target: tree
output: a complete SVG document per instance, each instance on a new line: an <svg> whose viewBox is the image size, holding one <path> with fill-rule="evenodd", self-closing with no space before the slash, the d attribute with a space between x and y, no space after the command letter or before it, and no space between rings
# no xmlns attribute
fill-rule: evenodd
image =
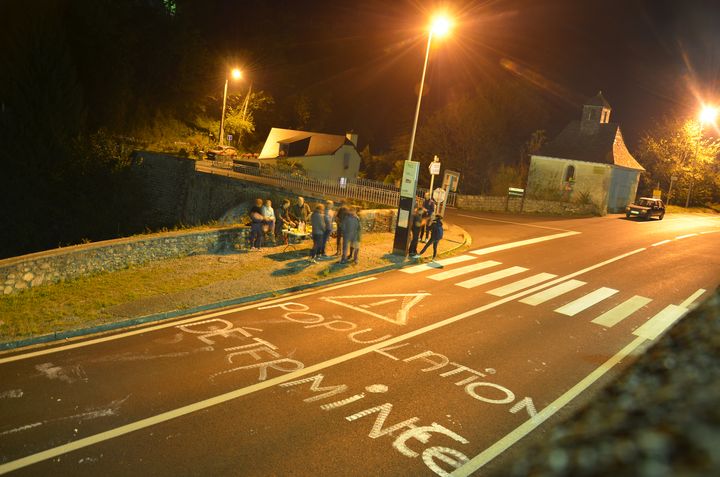
<svg viewBox="0 0 720 477"><path fill-rule="evenodd" d="M678 198L673 202L680 203L679 197L686 197L692 187L691 202L694 206L720 200L720 190L718 186L720 182L719 164L717 159L720 152L720 140L705 136L701 125L697 121L678 118L664 118L642 136L638 149L638 159L648 172L641 177L640 191L644 195L648 195L659 184L662 189L667 190L672 176L676 177L677 181L673 187L673 196L667 199Z"/></svg>

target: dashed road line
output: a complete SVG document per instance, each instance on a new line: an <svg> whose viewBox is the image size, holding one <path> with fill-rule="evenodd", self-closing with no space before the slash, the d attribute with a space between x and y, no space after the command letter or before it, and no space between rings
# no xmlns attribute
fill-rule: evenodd
<svg viewBox="0 0 720 477"><path fill-rule="evenodd" d="M580 234L581 232L569 231L567 232L544 236L520 241L512 242L470 251L470 253L478 255L483 255L487 254L519 247L543 242Z"/></svg>
<svg viewBox="0 0 720 477"><path fill-rule="evenodd" d="M703 295L706 291L705 289L699 289L679 305L679 306L687 308L689 308L696 299Z"/></svg>
<svg viewBox="0 0 720 477"><path fill-rule="evenodd" d="M667 239L669 240L665 240L652 244L651 246L655 247L658 246L671 242L671 240Z"/></svg>
<svg viewBox="0 0 720 477"><path fill-rule="evenodd" d="M680 240L691 237L699 235L696 233L692 233L690 234L682 235L675 238L675 240Z"/></svg>

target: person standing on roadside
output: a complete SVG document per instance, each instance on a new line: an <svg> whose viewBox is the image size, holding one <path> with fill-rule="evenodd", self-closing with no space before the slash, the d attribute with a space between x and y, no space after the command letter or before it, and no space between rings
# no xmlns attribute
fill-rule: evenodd
<svg viewBox="0 0 720 477"><path fill-rule="evenodd" d="M422 206L425 211L424 215L425 219L425 224L421 230L420 238L422 242L426 242L431 233L431 227L433 220L435 209L435 202L432 198L430 192L425 193L425 199Z"/></svg>
<svg viewBox="0 0 720 477"><path fill-rule="evenodd" d="M411 219L411 240L408 253L412 256L418 254L417 247L420 236L420 232L423 225L423 216L424 210L421 206L417 206Z"/></svg>
<svg viewBox="0 0 720 477"><path fill-rule="evenodd" d="M250 238L251 251L260 251L263 243L263 239L264 231L263 233L264 218L262 213L263 199L257 198L254 206L250 208L249 213L251 225Z"/></svg>
<svg viewBox="0 0 720 477"><path fill-rule="evenodd" d="M321 251L320 256L327 257L326 249L327 243L331 234L333 230L333 227L335 212L333 209L335 203L331 200L327 200L325 206L324 217L325 225L325 229L323 237Z"/></svg>
<svg viewBox="0 0 720 477"><path fill-rule="evenodd" d="M342 225L343 231L343 250L340 263L344 264L351 260L356 264L358 263L359 250L361 238L361 225L357 208L351 206L348 210L343 219Z"/></svg>
<svg viewBox="0 0 720 477"><path fill-rule="evenodd" d="M311 210L309 204L305 203L304 198L300 196L297 199L297 203L293 206L291 210L291 214L295 219L295 221L299 223L303 223L307 224L309 220L311 214Z"/></svg>
<svg viewBox="0 0 720 477"><path fill-rule="evenodd" d="M267 199L261 209L264 219L266 226L264 229L270 232L272 240L274 240L275 234L276 218L274 210L272 206L272 201L269 199Z"/></svg>
<svg viewBox="0 0 720 477"><path fill-rule="evenodd" d="M316 258L320 253L321 255L325 232L325 221L324 212L325 208L323 204L318 204L311 216L312 234L313 245L310 254L309 261L312 263L317 263Z"/></svg>
<svg viewBox="0 0 720 477"><path fill-rule="evenodd" d="M432 243L433 249L432 261L434 261L437 255L437 250L439 242L443 237L444 233L443 225L442 220L442 216L437 215L432 223L430 227L431 231L430 240L428 241L420 252L411 257L415 259L419 259Z"/></svg>
<svg viewBox="0 0 720 477"><path fill-rule="evenodd" d="M343 204L337 211L335 215L336 231L336 251L335 255L340 255L342 250L342 240L344 233L342 227L342 223L348 211L348 207Z"/></svg>

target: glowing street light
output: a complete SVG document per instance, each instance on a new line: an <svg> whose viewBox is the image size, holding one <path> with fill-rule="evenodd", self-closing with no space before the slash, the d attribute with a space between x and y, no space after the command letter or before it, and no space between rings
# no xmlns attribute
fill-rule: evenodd
<svg viewBox="0 0 720 477"><path fill-rule="evenodd" d="M452 27L452 22L447 16L439 15L434 18L429 29L428 38L424 63L419 90L418 98L412 131L408 157L408 161L412 160L412 156L413 150L422 97L426 73L433 36L443 37L448 35Z"/></svg>
<svg viewBox="0 0 720 477"><path fill-rule="evenodd" d="M228 79L226 76L224 87L223 104L220 124L219 139L219 144L222 145L224 144L224 124L226 108L227 93L228 85ZM240 69L234 68L231 72L231 77L236 80L242 79L242 73Z"/></svg>
<svg viewBox="0 0 720 477"><path fill-rule="evenodd" d="M711 124L715 126L718 114L718 109L712 106L704 105L701 110L698 117L699 123L699 130L696 144L696 148L694 162L697 164L700 142L702 139L704 125ZM685 208L688 208L693 185L693 180L691 174L686 201Z"/></svg>

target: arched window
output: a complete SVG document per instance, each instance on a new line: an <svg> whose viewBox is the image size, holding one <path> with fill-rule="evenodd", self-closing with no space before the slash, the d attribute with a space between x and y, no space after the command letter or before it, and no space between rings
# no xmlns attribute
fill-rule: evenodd
<svg viewBox="0 0 720 477"><path fill-rule="evenodd" d="M575 166L571 165L568 165L566 169L565 174L564 181L567 182L575 181Z"/></svg>

